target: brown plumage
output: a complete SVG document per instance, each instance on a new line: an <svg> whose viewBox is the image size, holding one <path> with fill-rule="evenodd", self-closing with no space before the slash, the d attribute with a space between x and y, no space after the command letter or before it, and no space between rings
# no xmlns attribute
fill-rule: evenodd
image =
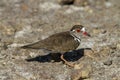
<svg viewBox="0 0 120 80"><path fill-rule="evenodd" d="M65 32L63 32L52 35L49 37L45 39L32 44L26 45L21 47L24 48L39 49L45 49L49 50L53 52L62 52L60 53L68 52L68 51L76 49L79 45L80 43L78 41L74 40L74 37L70 35L69 31Z"/></svg>
<svg viewBox="0 0 120 80"><path fill-rule="evenodd" d="M65 61L66 64L73 67L74 66L70 64L64 59L63 54L64 53L69 51L74 50L79 46L80 42L81 38L80 40L80 35L81 33L85 33L85 35L89 35L85 32L85 28L84 30L82 25L76 25L72 27L70 31L63 32L54 34L43 40L39 41L38 42L23 46L20 48L28 49L26 48L31 49L46 49L56 53L62 53L61 58L64 62Z"/></svg>

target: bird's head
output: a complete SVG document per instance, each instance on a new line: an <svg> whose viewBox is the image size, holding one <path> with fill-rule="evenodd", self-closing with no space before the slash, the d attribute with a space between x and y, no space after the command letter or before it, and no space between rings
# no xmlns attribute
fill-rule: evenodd
<svg viewBox="0 0 120 80"><path fill-rule="evenodd" d="M71 28L70 32L78 36L79 35L83 34L84 35L90 37L90 34L87 33L85 27L81 25L75 25Z"/></svg>

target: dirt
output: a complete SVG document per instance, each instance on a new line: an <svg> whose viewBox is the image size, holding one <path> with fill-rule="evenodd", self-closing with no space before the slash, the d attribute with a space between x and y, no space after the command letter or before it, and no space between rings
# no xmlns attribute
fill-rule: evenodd
<svg viewBox="0 0 120 80"><path fill-rule="evenodd" d="M120 0L87 0L83 1L75 0L70 4L61 4L60 0L7 0L1 0L0 3L0 80L120 80L120 24ZM68 60L71 64L75 64L75 68L72 68L63 63L61 60L51 60L52 58L50 54L48 54L42 50L38 50L20 49L19 46L35 42L43 39L53 34L60 32L69 30L72 26L77 24L80 24L86 27L87 31L91 34L91 38L82 37L82 41L80 45L77 50L69 53L65 55L66 60ZM30 58L32 58L39 61L25 61ZM93 54L89 49L90 47L94 52ZM86 55L79 55L83 52ZM57 59L58 59L59 55L57 55Z"/></svg>

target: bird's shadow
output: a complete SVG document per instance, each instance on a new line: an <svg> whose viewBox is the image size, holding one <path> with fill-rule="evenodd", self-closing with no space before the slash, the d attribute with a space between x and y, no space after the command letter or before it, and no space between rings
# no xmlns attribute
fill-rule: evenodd
<svg viewBox="0 0 120 80"><path fill-rule="evenodd" d="M58 62L62 61L60 57L62 55L59 53L50 53L47 55L37 56L33 58L27 59L26 60L26 61L31 62L32 61L45 62L51 62L53 59L54 62ZM84 50L93 50L90 48L83 48L81 49L80 49L69 52L64 53L64 58L68 61L75 61L79 60L83 55L84 57Z"/></svg>

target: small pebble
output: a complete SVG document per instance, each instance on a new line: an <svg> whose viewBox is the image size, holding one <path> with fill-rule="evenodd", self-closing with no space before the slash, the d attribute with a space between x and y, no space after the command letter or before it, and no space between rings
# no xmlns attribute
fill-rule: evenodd
<svg viewBox="0 0 120 80"><path fill-rule="evenodd" d="M105 65L109 66L112 65L112 60L108 60L110 61L105 61L104 64Z"/></svg>
<svg viewBox="0 0 120 80"><path fill-rule="evenodd" d="M99 34L100 33L100 29L93 29L93 33L95 34Z"/></svg>
<svg viewBox="0 0 120 80"><path fill-rule="evenodd" d="M83 66L83 64L76 64L74 67L74 69L81 69Z"/></svg>
<svg viewBox="0 0 120 80"><path fill-rule="evenodd" d="M74 3L74 0L59 0L59 3L63 5L69 5Z"/></svg>
<svg viewBox="0 0 120 80"><path fill-rule="evenodd" d="M117 47L119 50L120 48L120 44L118 42Z"/></svg>
<svg viewBox="0 0 120 80"><path fill-rule="evenodd" d="M76 6L87 6L89 3L89 1L87 0L75 0L74 3Z"/></svg>
<svg viewBox="0 0 120 80"><path fill-rule="evenodd" d="M108 31L105 30L102 30L101 33L104 34Z"/></svg>

